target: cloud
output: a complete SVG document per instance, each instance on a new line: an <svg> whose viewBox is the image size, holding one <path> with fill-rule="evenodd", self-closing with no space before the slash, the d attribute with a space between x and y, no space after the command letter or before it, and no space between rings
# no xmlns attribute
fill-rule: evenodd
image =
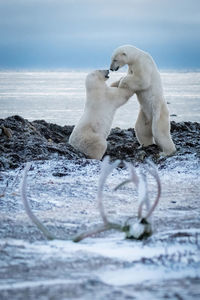
<svg viewBox="0 0 200 300"><path fill-rule="evenodd" d="M28 63L34 65L38 60L38 64L46 60L50 64L51 60L58 61L58 64L62 64L61 57L64 61L68 60L75 65L87 66L90 61L90 57L94 50L98 52L93 56L100 61L109 59L111 52L117 45L131 43L155 55L159 62L162 62L163 51L166 53L163 65L170 60L172 53L174 53L172 60L175 61L180 50L189 58L189 53L195 55L197 65L200 58L198 52L200 48L200 2L197 0L174 0L173 2L168 0L93 0L64 0L60 1L50 0L8 0L0 0L0 51L3 56L0 62L0 66L5 66L6 62L12 58L12 63L21 64L24 59L15 59L21 57L22 53L26 53L27 60L24 64ZM76 53L76 61L74 60L73 53ZM183 65L186 63L182 60Z"/></svg>

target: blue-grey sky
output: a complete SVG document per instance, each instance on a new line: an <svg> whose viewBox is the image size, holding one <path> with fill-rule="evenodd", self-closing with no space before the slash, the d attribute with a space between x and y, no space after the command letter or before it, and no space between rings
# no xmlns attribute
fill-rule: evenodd
<svg viewBox="0 0 200 300"><path fill-rule="evenodd" d="M0 0L0 69L25 69L48 69L101 68L109 66L112 51L117 47L124 44L132 44L150 53L160 69L200 69L200 0Z"/></svg>

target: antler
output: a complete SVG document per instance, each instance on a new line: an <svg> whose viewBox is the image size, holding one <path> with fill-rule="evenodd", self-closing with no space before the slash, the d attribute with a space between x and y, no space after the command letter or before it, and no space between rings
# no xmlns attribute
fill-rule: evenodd
<svg viewBox="0 0 200 300"><path fill-rule="evenodd" d="M123 226L117 223L113 223L109 221L106 215L103 204L103 191L105 183L109 175L119 164L119 159L113 163L109 164L109 157L105 157L103 161L99 180L97 198L98 207L103 221L103 224L84 233L78 235L72 239L75 242L81 241L83 239L98 233L112 229L125 232L127 238L142 239L147 237L152 234L152 230L151 225L148 220L152 214L158 204L161 193L161 184L159 176L157 170L155 166L152 162L148 161L148 165L152 168L145 168L155 179L157 184L158 190L157 195L153 204L150 209L148 193L147 177L145 173L141 171L139 177L137 174L132 164L128 163L125 163L130 173L130 179L123 182L116 187L115 190L127 183L133 182L138 190L139 201L138 214L138 220L135 224L130 222L132 218L128 218ZM52 234L36 217L31 210L27 197L27 174L30 168L31 164L27 163L25 167L21 187L21 195L25 210L27 214L32 221L43 233L48 239L56 239L57 237ZM142 217L142 210L145 203L147 208L147 213L145 217Z"/></svg>
<svg viewBox="0 0 200 300"><path fill-rule="evenodd" d="M157 169L154 164L154 163L149 160L148 161L149 167L150 165L152 169L150 169L148 168L149 173L155 178L157 184L158 192L157 190L157 195L153 204L149 210L149 211L145 217L145 219L148 219L152 214L158 204L161 194L161 182L158 174Z"/></svg>
<svg viewBox="0 0 200 300"><path fill-rule="evenodd" d="M30 169L31 165L30 163L27 163L24 169L24 172L21 187L21 196L24 206L25 210L27 214L31 220L38 228L38 229L42 231L46 238L52 240L52 239L56 239L56 237L42 224L33 213L31 210L27 197L27 174Z"/></svg>
<svg viewBox="0 0 200 300"><path fill-rule="evenodd" d="M105 213L105 211L103 205L103 189L106 181L110 173L118 166L120 161L118 160L111 164L109 164L109 156L106 156L103 161L102 163L100 176L99 181L97 197L99 211L105 225L107 225L109 222Z"/></svg>
<svg viewBox="0 0 200 300"><path fill-rule="evenodd" d="M110 157L106 156L103 161L102 163L100 176L99 181L97 197L97 201L99 210L104 224L87 232L79 235L74 238L73 241L77 242L85 238L101 232L113 229L121 231L122 229L121 225L119 224L110 222L107 217L104 209L103 202L103 189L106 181L110 173L118 166L120 161L118 160L117 160L113 163L109 164L109 158Z"/></svg>
<svg viewBox="0 0 200 300"><path fill-rule="evenodd" d="M127 238L136 239L141 239L146 238L152 234L152 227L149 219L156 207L159 201L161 194L161 184L159 176L156 168L154 164L150 161L148 161L148 165L152 168L145 167L146 171L148 171L156 180L158 190L156 198L152 206L150 208L149 194L148 190L147 177L146 173L140 170L140 178L137 174L132 164L126 162L126 165L130 172L130 179L123 182L114 189L116 189L125 184L131 182L135 184L138 191L139 204L138 207L138 221L133 224L131 220L134 218L128 218L124 225L124 229ZM145 203L147 209L147 213L145 217L142 216L142 211Z"/></svg>
<svg viewBox="0 0 200 300"><path fill-rule="evenodd" d="M115 191L119 188L128 183L133 182L135 185L138 191L139 204L138 211L138 218L141 219L142 217L142 213L143 205L146 204L147 210L148 212L144 218L147 219L150 217L158 204L161 194L161 184L157 169L154 164L154 163L149 160L148 161L147 160L148 164L151 168L151 170L149 167L145 167L146 171L148 171L155 179L157 184L158 190L156 198L153 204L150 209L149 193L148 190L147 178L146 174L142 171L140 171L140 178L137 174L132 164L130 163L125 162L126 167L128 168L130 173L130 177L129 179L124 181L115 187Z"/></svg>
<svg viewBox="0 0 200 300"><path fill-rule="evenodd" d="M120 188L124 185L132 182L136 185L136 188L138 188L139 180L139 178L135 170L135 169L132 164L128 162L124 162L126 167L129 171L130 175L130 178L124 181L123 181L114 188L114 192L115 191Z"/></svg>
<svg viewBox="0 0 200 300"><path fill-rule="evenodd" d="M138 219L142 219L142 210L145 203L148 211L150 205L149 201L148 190L147 177L145 173L141 171L140 174L140 178L138 186L138 196L139 200L138 215Z"/></svg>
<svg viewBox="0 0 200 300"><path fill-rule="evenodd" d="M89 230L88 232L82 233L73 238L73 241L76 242L80 241L85 238L104 231L112 229L121 230L121 225L116 223L109 222L105 213L105 211L103 205L103 190L106 180L109 175L113 170L119 164L119 160L111 164L109 164L109 157L105 157L105 158L102 163L102 167L100 176L99 181L97 198L99 210L104 224L96 228ZM31 165L30 163L27 163L24 169L24 172L21 187L21 196L24 206L25 210L27 214L31 220L38 228L43 233L46 238L51 240L54 239L59 239L49 231L33 213L29 204L27 196L27 174L30 169Z"/></svg>

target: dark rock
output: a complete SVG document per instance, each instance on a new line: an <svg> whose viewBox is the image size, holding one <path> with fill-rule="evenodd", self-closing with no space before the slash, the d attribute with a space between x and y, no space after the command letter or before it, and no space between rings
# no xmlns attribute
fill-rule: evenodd
<svg viewBox="0 0 200 300"><path fill-rule="evenodd" d="M61 126L49 123L43 120L38 120L31 122L28 121L19 116L13 116L5 119L0 119L0 128L9 128L13 135L9 137L1 131L0 140L0 170L19 167L24 162L36 160L48 160L56 157L60 157L71 160L77 160L86 158L85 155L77 151L67 143L74 126ZM167 163L167 158L160 158L159 155L160 149L155 145L141 148L136 138L135 133L133 128L125 129L116 128L112 129L108 138L108 147L105 155L110 155L112 160L119 159L133 162L135 164L145 161L145 159L150 158L162 167ZM177 159L186 154L194 154L198 157L200 157L200 124L196 122L183 122L177 123L173 121L171 123L171 131L173 140L177 148L176 154Z"/></svg>
<svg viewBox="0 0 200 300"><path fill-rule="evenodd" d="M82 153L78 152L72 147L67 142L70 135L74 126L66 126L62 127L54 124L49 124L43 120L39 121L30 122L26 120L19 116L13 116L5 119L0 119L0 127L2 128L6 127L12 130L12 137L8 138L5 134L0 136L0 170L19 167L23 163L28 161L39 160L45 160L55 158L55 155L61 156L67 159L77 159L86 157Z"/></svg>
<svg viewBox="0 0 200 300"><path fill-rule="evenodd" d="M51 174L54 176L57 177L62 177L67 176L67 173L55 172Z"/></svg>

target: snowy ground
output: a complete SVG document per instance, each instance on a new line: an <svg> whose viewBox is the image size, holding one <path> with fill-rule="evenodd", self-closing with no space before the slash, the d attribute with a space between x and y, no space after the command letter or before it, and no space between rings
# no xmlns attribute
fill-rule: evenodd
<svg viewBox="0 0 200 300"><path fill-rule="evenodd" d="M32 163L32 168L28 174L28 194L34 212L53 233L62 238L66 237L66 241L61 240L47 241L34 225L30 221L25 213L21 199L19 189L23 170L19 169L1 172L0 181L0 201L0 299L113 299L200 299L200 207L199 203L200 187L200 166L195 156L186 154L181 161L176 161L176 157L169 158L167 167L159 170L162 186L162 194L160 202L154 214L154 235L146 241L139 241L125 240L123 233L112 231L103 233L75 244L69 238L102 222L100 218L96 203L96 195L101 162L83 159L75 161L61 160L39 161ZM137 216L137 194L134 187L130 184L125 186L116 192L111 191L117 184L128 176L127 169L116 169L109 178L105 190L105 207L110 219L122 222L129 216ZM153 178L149 177L149 187L151 198L155 198L156 186ZM8 185L4 192L7 181Z"/></svg>

